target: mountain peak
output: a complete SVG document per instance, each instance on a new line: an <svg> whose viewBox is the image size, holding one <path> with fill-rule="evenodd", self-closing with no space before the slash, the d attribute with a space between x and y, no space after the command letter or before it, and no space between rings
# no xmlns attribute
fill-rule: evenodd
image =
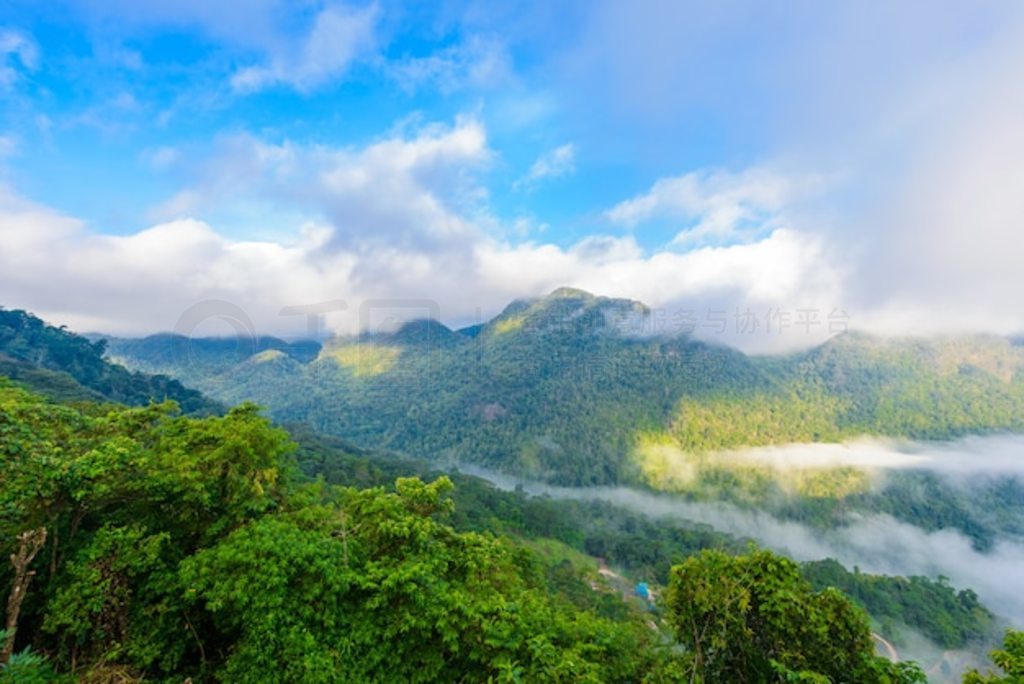
<svg viewBox="0 0 1024 684"><path fill-rule="evenodd" d="M501 314L487 324L486 328L498 335L518 330L525 330L537 332L615 332L624 319L648 313L648 308L642 303L627 299L618 299L598 296L577 288L561 287L543 297L530 300L521 298L509 304Z"/></svg>
<svg viewBox="0 0 1024 684"><path fill-rule="evenodd" d="M466 340L463 336L449 328L435 319L424 318L409 321L403 324L394 332L386 336L388 341L400 345L419 345L423 344L448 346Z"/></svg>
<svg viewBox="0 0 1024 684"><path fill-rule="evenodd" d="M594 295L584 290L566 286L558 288L542 299L562 299L564 298L579 299L591 301L599 298Z"/></svg>

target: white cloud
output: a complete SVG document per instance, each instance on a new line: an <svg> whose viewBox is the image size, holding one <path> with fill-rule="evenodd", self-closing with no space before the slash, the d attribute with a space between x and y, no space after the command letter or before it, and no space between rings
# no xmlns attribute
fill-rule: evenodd
<svg viewBox="0 0 1024 684"><path fill-rule="evenodd" d="M367 300L432 300L438 302L443 319L453 323L471 322L479 313L490 317L515 297L543 294L561 285L574 285L605 294L635 296L657 306L671 306L674 300L712 296L726 292L740 300L770 302L808 294L827 270L798 234L781 232L753 245L646 256L630 238L589 238L567 249L551 244L506 244L492 239L463 219L468 233L460 239L424 246L393 241L368 250L338 237L337 225L308 224L289 241L232 240L216 233L209 224L191 219L172 221L125 236L106 236L93 232L81 222L7 194L0 206L0 299L5 306L29 308L53 322L70 324L74 329L139 334L172 328L178 316L195 303L213 299L227 300L247 311L261 333L303 334L304 322L278 316L281 307L344 299L350 308L328 319L331 328L345 332L359 328L358 307ZM425 222L435 219L434 209L419 204Z"/></svg>
<svg viewBox="0 0 1024 684"><path fill-rule="evenodd" d="M737 174L720 171L696 171L681 176L658 179L648 192L617 204L605 214L612 222L632 228L647 221L666 219L678 222L680 226L673 243L677 245L693 245L712 240L734 240L764 235L785 225L783 212L799 199L820 186L820 181L813 179L799 179L763 168L752 168Z"/></svg>
<svg viewBox="0 0 1024 684"><path fill-rule="evenodd" d="M344 76L354 62L373 49L375 42L375 28L378 12L376 3L359 9L340 5L329 5L318 13L308 34L296 45L288 45L271 53L266 64L246 67L235 73L231 80L232 85L238 92L252 92L283 83L302 92L308 92Z"/></svg>
<svg viewBox="0 0 1024 684"><path fill-rule="evenodd" d="M361 251L399 247L432 250L441 244L466 243L475 233L477 224L489 222L485 206L486 192L476 179L492 157L482 125L466 117L450 127L428 125L408 135L398 134L359 148L338 148L296 145L290 142L272 143L245 134L220 138L211 157L181 164L195 168L194 182L152 210L151 219L161 221L190 216L235 223L249 222L248 231L260 230L259 222L293 220L296 213L329 222L335 227L333 243Z"/></svg>
<svg viewBox="0 0 1024 684"><path fill-rule="evenodd" d="M576 170L575 164L576 154L576 146L570 143L557 147L542 155L537 159L523 178L516 182L515 187L530 186L541 180L551 178L558 178L574 174Z"/></svg>
<svg viewBox="0 0 1024 684"><path fill-rule="evenodd" d="M19 77L19 70L34 71L38 66L39 52L36 43L29 37L12 29L0 29L0 89L6 89L11 87Z"/></svg>
<svg viewBox="0 0 1024 684"><path fill-rule="evenodd" d="M481 275L491 286L513 295L517 290L535 293L546 292L560 285L570 285L598 293L634 298L657 307L669 306L683 298L697 300L726 292L735 293L737 301L760 304L789 303L795 306L821 286L834 296L836 283L833 272L820 260L821 254L815 240L794 231L779 230L761 241L737 246L699 249L684 254L664 252L646 256L632 238L588 237L567 250L547 243L513 245L486 243L478 248Z"/></svg>
<svg viewBox="0 0 1024 684"><path fill-rule="evenodd" d="M315 254L315 241L284 243L229 240L217 234L208 224L193 220L182 220L155 226L126 236L105 236L91 231L83 223L5 193L0 199L3 228L0 235L0 294L5 306L28 308L53 321L68 324L81 331L148 332L171 329L180 313L197 302L212 299L228 300L250 313L266 329L272 327L281 304L326 300L328 293L346 290L346 279L353 263L343 255Z"/></svg>

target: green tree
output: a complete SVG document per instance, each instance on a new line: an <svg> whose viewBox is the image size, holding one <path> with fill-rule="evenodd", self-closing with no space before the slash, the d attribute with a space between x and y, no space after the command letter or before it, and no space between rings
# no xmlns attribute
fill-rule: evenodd
<svg viewBox="0 0 1024 684"><path fill-rule="evenodd" d="M704 551L673 568L666 596L666 616L686 650L686 661L689 681L767 682L771 681L893 683L924 682L923 675L916 666L892 663L875 655L866 615L837 590L829 589L816 593L801 576L798 564L768 551L755 549L746 555L732 556L713 550Z"/></svg>
<svg viewBox="0 0 1024 684"><path fill-rule="evenodd" d="M340 491L338 506L310 506L295 512L267 516L232 533L225 540L182 564L182 584L188 588L187 596L210 613L220 633L205 649L210 652L214 644L231 644L221 677L234 682L432 681L478 679L546 681L627 681L636 677L652 659L652 635L641 625L620 624L575 610L530 583L520 550L488 535L458 533L437 518L451 509L447 477L428 484L416 479L399 479L394 494L380 489Z"/></svg>

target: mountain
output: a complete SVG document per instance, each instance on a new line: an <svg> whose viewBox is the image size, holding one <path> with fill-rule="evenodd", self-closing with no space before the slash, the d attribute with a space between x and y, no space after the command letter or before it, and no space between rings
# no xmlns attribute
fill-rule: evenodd
<svg viewBox="0 0 1024 684"><path fill-rule="evenodd" d="M48 325L38 318L24 311L0 309L0 373L52 399L64 401L109 401L132 405L145 405L152 401L175 400L185 413L212 413L220 410L220 406L200 393L165 375L153 375L130 371L105 359L106 342L102 340L93 341L64 329Z"/></svg>
<svg viewBox="0 0 1024 684"><path fill-rule="evenodd" d="M865 607L874 606L894 625L903 621L943 638L949 647L979 647L994 618L968 589L957 593L945 582L850 574L839 563L805 567L771 552L748 549L728 537L688 525L658 525L607 506L530 498L519 492L500 492L473 477L389 477L416 465L351 452L346 444L299 434L298 463L316 482L294 469L292 437L244 404L218 416L188 417L158 407L63 405L0 380L0 535L12 561L0 577L11 589L0 681L233 681L574 681L619 682L694 680L707 666L692 659L691 620L741 626L728 643L740 642L754 657L719 657L714 681L761 681L768 668L805 679L811 668L856 684L881 681L906 684L924 681L917 664L893 664L876 654ZM635 570L660 565L652 579L638 584L582 551L592 547ZM831 586L842 581L858 599L812 585ZM720 585L751 595L718 599ZM766 619L756 612L760 605L784 606ZM909 589L917 601L900 602Z"/></svg>
<svg viewBox="0 0 1024 684"><path fill-rule="evenodd" d="M160 333L140 340L130 339L117 339L114 347L108 349L108 356L115 361L124 359L130 362L134 369L150 373L165 373L172 370L185 384L194 385L201 378L211 373L216 373L264 353L277 351L302 363L308 363L318 356L322 345L312 341L290 343L274 337L232 338L191 338L176 334Z"/></svg>
<svg viewBox="0 0 1024 684"><path fill-rule="evenodd" d="M249 399L265 405L278 420L305 423L322 432L440 462L466 462L564 485L639 483L672 489L674 479L664 471L681 467L671 449L693 455L733 447L793 442L836 441L863 434L942 439L970 433L1024 429L1024 349L1008 340L992 338L882 340L859 334L844 333L809 351L777 357L753 357L687 336L630 336L649 313L643 304L563 288L542 299L514 301L498 316L467 335L433 321L414 321L392 333L330 339L314 357L309 346L232 340L178 340L191 349L191 356L168 354L168 336L109 341L109 355L131 368L166 373L227 403Z"/></svg>
<svg viewBox="0 0 1024 684"><path fill-rule="evenodd" d="M732 558L708 550L742 553L744 542L688 520L654 520L603 501L571 501L500 490L475 477L453 473L455 494L431 464L317 433L305 423L273 428L249 405L209 418L178 417L161 406L137 409L112 404L100 389L180 387L177 382L131 372L99 359L106 345L49 326L21 311L4 317L2 373L21 371L20 383L52 385L71 393L72 406L49 403L0 379L2 478L4 539L49 544L35 564L51 580L34 584L22 616L21 645L39 645L55 667L66 668L70 634L86 646L74 655L97 677L112 660L135 677L184 676L202 664L230 679L258 661L248 654L274 649L282 663L318 629L318 643L346 643L345 658L329 668L375 667L376 651L353 650L346 635L371 631L373 645L410 603L402 594L380 606L381 590L396 585L418 597L402 638L420 640L429 654L463 637L444 665L479 639L480 623L462 623L435 644L434 621L422 621L424 594L437 609L436 620L449 620L452 606L469 605L468 615L504 601L534 616L515 628L532 640L551 632L557 645L542 652L572 653L572 660L597 669L611 661L625 682L667 666L660 660L680 650L655 647L672 641L677 613L700 602L673 599L708 583L686 580L686 572L707 570L720 578L732 565L764 562L773 581L754 583L754 592L772 592L784 577L786 596L803 596L802 621L839 586L893 638L909 625L948 649L981 650L998 623L970 589L956 590L943 579L887 577L847 571L834 560L798 565L763 551ZM348 401L374 388L415 392L391 403L402 406L461 388L472 369L497 381L480 391L506 391L516 412L539 392L577 386L582 408L605 412L559 426L548 417L547 429L571 436L587 420L593 429L657 384L652 348L661 350L661 383L703 406L725 400L756 408L755 395L773 382L854 396L851 367L886 368L874 355L899 365L924 354L899 344L846 337L808 353L779 359L757 359L687 339L645 340L622 336L617 321L645 311L633 303L563 291L543 300L516 303L471 338L432 321L414 321L392 332L334 340L311 357L308 346L273 340L189 340L164 336L123 344L137 351L152 343L156 361L194 360L216 380L240 394L288 393L296 401L312 388L348 390ZM982 371L1012 384L998 340L982 355L980 339L967 346L930 344L927 368L973 379ZM867 619L842 598L870 673L850 681L877 681L874 668L889 665L873 657ZM559 625L591 625L620 648L591 663L571 649L596 643L596 634ZM422 431L426 420L391 409L395 436ZM635 594L648 583L671 607L664 616ZM824 665L856 649L830 640L820 649ZM928 496L965 521L948 491L932 489ZM529 381L548 383L540 390L510 383L514 368L527 368ZM507 415L491 405L476 423L500 424ZM301 610L332 590L331 610ZM473 667L505 661L488 651L475 657ZM677 428L672 409L668 421L650 429L665 436ZM387 396L370 394L364 406L388 407ZM115 634L99 628L108 613L119 620ZM150 656L172 639L171 659ZM409 581L409 568L421 568L425 584ZM560 462L568 466L579 451L564 448ZM248 602L268 596L275 614L265 619L268 606ZM604 370L581 374L579 359ZM95 567L115 578L96 585ZM608 387L646 369L631 385ZM631 434L625 421L606 434ZM298 631L278 627L295 617ZM204 654L203 643L227 645ZM88 405L90 398L105 402L102 411ZM829 610L814 619L836 621ZM259 625L253 634L235 625ZM423 380L450 385L424 388ZM967 349L974 365L963 368ZM482 544L480 556L464 556Z"/></svg>

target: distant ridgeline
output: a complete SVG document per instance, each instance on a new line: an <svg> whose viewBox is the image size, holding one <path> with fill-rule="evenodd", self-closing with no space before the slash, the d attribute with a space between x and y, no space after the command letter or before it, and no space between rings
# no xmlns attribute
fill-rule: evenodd
<svg viewBox="0 0 1024 684"><path fill-rule="evenodd" d="M392 333L333 339L320 349L311 343L291 344L275 339L197 340L161 335L138 340L110 339L107 353L116 361L136 370L167 374L227 404L248 399L267 406L279 421L306 423L321 432L342 435L362 446L383 447L444 462L466 462L564 485L637 483L678 491L718 486L724 476L703 455L725 448L795 442L836 441L861 434L940 439L972 433L1024 429L1024 349L1006 339L881 340L845 333L810 351L776 357L750 357L732 349L699 341L688 335L640 336L628 334L648 312L641 303L603 298L563 288L540 300L516 302L483 326L454 331L435 321L415 321ZM800 479L794 486L811 496L860 491L856 476L826 480ZM746 473L752 487L762 485L759 472Z"/></svg>
<svg viewBox="0 0 1024 684"><path fill-rule="evenodd" d="M38 318L24 311L0 309L0 376L5 376L49 398L64 401L109 401L132 405L146 405L152 401L175 400L185 413L211 413L219 411L221 407L201 394L164 375L151 375L130 371L105 359L106 344L104 340L93 341L60 328L48 325Z"/></svg>

